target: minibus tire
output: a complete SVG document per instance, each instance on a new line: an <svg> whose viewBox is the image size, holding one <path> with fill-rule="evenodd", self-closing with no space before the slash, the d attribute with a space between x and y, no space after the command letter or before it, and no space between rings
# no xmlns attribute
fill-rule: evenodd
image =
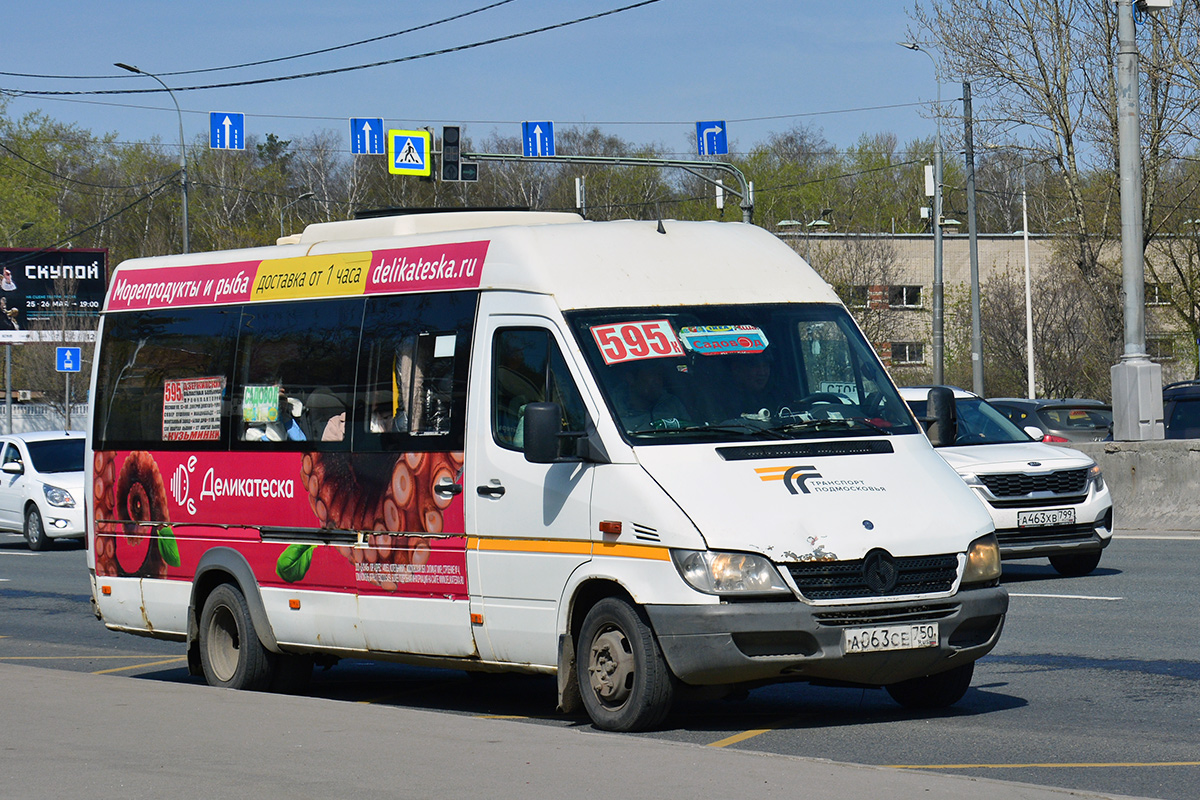
<svg viewBox="0 0 1200 800"><path fill-rule="evenodd" d="M254 627L245 597L237 587L223 582L214 588L205 601L200 619L199 632L200 653L205 679L211 685L226 688L249 690L264 690L270 687L273 669L270 655L261 643Z"/></svg>
<svg viewBox="0 0 1200 800"><path fill-rule="evenodd" d="M1048 556L1051 565L1062 577L1080 577L1091 573L1098 566L1102 554L1101 550L1088 553L1076 554L1064 554Z"/></svg>
<svg viewBox="0 0 1200 800"><path fill-rule="evenodd" d="M950 670L889 685L885 687L890 696L905 709L926 710L946 708L958 702L965 694L970 685L973 674L975 661Z"/></svg>
<svg viewBox="0 0 1200 800"><path fill-rule="evenodd" d="M590 609L583 622L577 652L582 662L577 667L578 683L584 707L595 725L604 730L626 732L647 730L660 724L670 710L674 692L674 679L650 627L641 610L618 598L609 597L600 600Z"/></svg>

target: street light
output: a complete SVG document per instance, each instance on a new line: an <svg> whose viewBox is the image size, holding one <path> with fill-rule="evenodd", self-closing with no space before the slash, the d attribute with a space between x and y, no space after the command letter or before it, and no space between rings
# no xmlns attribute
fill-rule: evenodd
<svg viewBox="0 0 1200 800"><path fill-rule="evenodd" d="M279 213L280 231L280 238L285 237L284 220L284 214L287 209L303 200L313 197L316 193L312 191L307 191L298 196L293 200L285 205L281 206Z"/></svg>
<svg viewBox="0 0 1200 800"><path fill-rule="evenodd" d="M11 248L13 245L13 238L19 233L29 229L35 225L35 222L31 221L21 222L18 228L12 231L7 234L7 246Z"/></svg>
<svg viewBox="0 0 1200 800"><path fill-rule="evenodd" d="M180 107L172 90L156 75L124 63L116 62L114 66L135 74L144 75L158 82L169 95L176 107L179 124L180 152L180 174L182 197L182 253L190 253L189 246L187 165L186 156L186 148L182 118Z"/></svg>
<svg viewBox="0 0 1200 800"><path fill-rule="evenodd" d="M944 384L944 309L942 219L943 185L943 157L940 115L941 91L938 63L932 54L914 42L897 42L901 47L928 55L933 64L937 86L937 98L934 179L934 204L932 224L934 239L934 270L932 292L933 383L937 385Z"/></svg>

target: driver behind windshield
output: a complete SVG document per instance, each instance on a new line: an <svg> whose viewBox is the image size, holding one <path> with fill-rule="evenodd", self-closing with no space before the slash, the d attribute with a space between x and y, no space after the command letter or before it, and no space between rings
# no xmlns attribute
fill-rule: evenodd
<svg viewBox="0 0 1200 800"><path fill-rule="evenodd" d="M724 417L734 419L747 414L764 420L778 414L783 402L779 392L772 379L772 357L765 353L737 354L720 357L727 360L730 379Z"/></svg>
<svg viewBox="0 0 1200 800"><path fill-rule="evenodd" d="M668 428L681 428L689 415L682 401L666 389L667 374L672 365L661 359L649 359L619 365L621 382L614 394L614 401L625 428L630 432Z"/></svg>

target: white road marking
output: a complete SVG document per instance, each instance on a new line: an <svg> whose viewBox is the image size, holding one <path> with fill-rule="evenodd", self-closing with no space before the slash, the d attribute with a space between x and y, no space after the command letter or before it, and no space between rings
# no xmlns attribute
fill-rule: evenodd
<svg viewBox="0 0 1200 800"><path fill-rule="evenodd" d="M1016 593L1010 592L1009 596L1014 597L1050 598L1059 599L1096 600L1101 601L1119 601L1124 599L1123 597L1075 595L1061 594Z"/></svg>

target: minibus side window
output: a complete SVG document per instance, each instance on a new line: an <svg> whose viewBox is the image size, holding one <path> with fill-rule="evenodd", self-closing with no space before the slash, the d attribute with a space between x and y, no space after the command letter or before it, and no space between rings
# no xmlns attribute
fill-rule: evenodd
<svg viewBox="0 0 1200 800"><path fill-rule="evenodd" d="M239 308L192 308L107 314L99 352L100 364L96 391L93 438L96 449L132 448L167 448L208 449L223 447L229 426L229 388Z"/></svg>
<svg viewBox="0 0 1200 800"><path fill-rule="evenodd" d="M546 401L558 403L563 411L563 430L584 430L587 417L582 397L567 367L564 357L549 331L542 329L526 329L511 328L498 330L493 340L492 433L497 444L507 449L523 450L523 410L528 403ZM563 440L563 453L571 446L569 440Z"/></svg>
<svg viewBox="0 0 1200 800"><path fill-rule="evenodd" d="M350 438L343 433L332 435L327 431L333 412L346 413L354 384L364 301L360 297L306 302L245 305L241 319L232 396L235 449L258 449L268 447L286 449L329 450L348 449Z"/></svg>
<svg viewBox="0 0 1200 800"><path fill-rule="evenodd" d="M455 451L463 448L470 344L478 293L454 292L450 293L402 295L370 298L365 314L356 393L352 443L355 452L388 451Z"/></svg>

